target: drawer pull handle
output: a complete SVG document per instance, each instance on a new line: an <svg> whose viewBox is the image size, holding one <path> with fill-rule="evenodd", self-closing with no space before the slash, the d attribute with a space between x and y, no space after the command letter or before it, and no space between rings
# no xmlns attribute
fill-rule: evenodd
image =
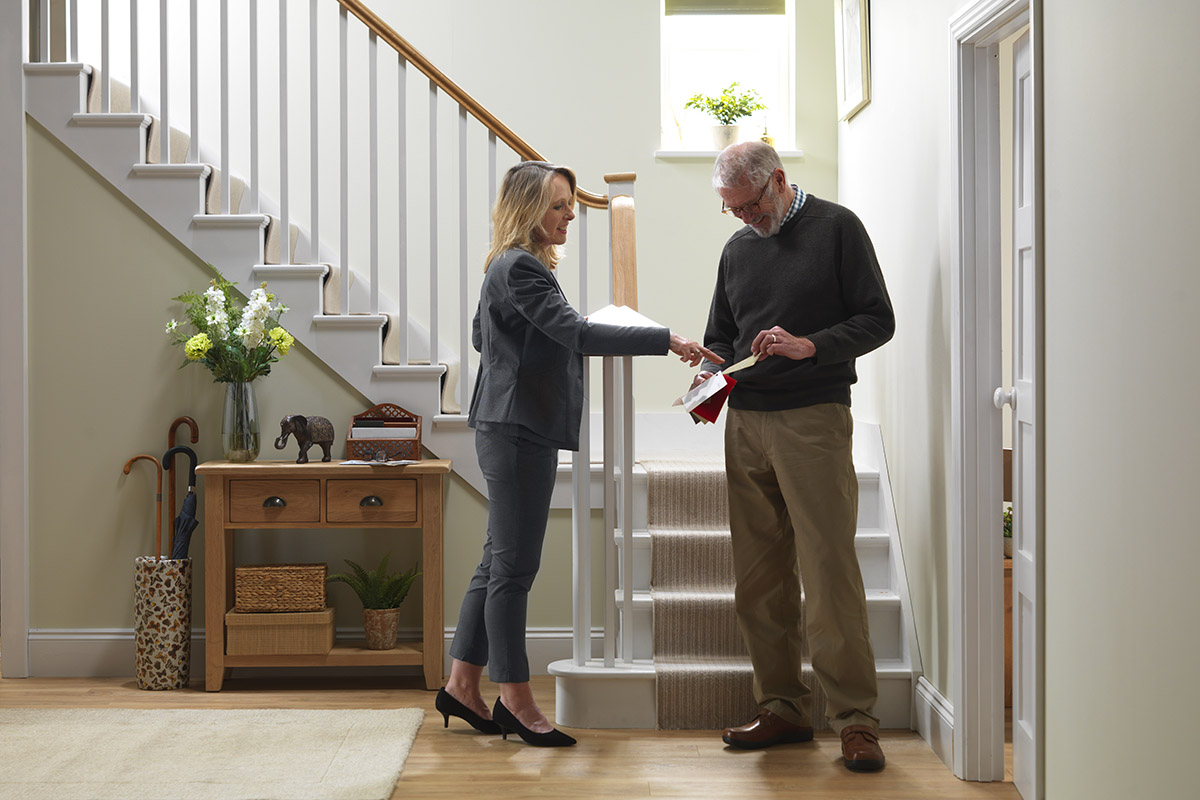
<svg viewBox="0 0 1200 800"><path fill-rule="evenodd" d="M380 507L384 505L383 500L379 497L374 495L370 495L363 498L360 502L360 506L364 507L369 506Z"/></svg>
<svg viewBox="0 0 1200 800"><path fill-rule="evenodd" d="M283 498L276 496L270 496L264 500L262 504L264 508L281 508L286 507L287 503Z"/></svg>

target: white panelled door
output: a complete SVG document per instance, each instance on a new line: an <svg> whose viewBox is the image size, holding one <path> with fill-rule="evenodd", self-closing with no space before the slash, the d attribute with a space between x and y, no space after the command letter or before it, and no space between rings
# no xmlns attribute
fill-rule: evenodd
<svg viewBox="0 0 1200 800"><path fill-rule="evenodd" d="M1041 491L1038 471L1039 437L1039 391L1041 324L1038 262L1035 256L1036 232L1034 158L1034 101L1030 33L1026 33L1015 42L1013 64L1014 140L1013 345L1013 420L1014 464L1013 487L1013 740L1015 785L1025 800L1041 800L1044 794L1044 774L1041 753L1043 714L1043 689L1040 666L1044 658L1042 600L1039 564L1041 548Z"/></svg>

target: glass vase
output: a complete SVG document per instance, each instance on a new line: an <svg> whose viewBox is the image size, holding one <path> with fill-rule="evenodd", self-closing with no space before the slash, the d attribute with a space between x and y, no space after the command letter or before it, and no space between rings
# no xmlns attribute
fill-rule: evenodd
<svg viewBox="0 0 1200 800"><path fill-rule="evenodd" d="M252 382L227 382L226 387L222 425L222 449L226 460L233 462L252 462L258 457L260 447L259 426L257 404Z"/></svg>

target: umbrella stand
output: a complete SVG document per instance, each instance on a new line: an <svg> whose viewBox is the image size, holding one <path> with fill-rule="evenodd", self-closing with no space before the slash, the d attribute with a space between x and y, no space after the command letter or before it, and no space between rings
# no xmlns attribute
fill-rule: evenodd
<svg viewBox="0 0 1200 800"><path fill-rule="evenodd" d="M135 557L134 592L135 639L135 671L138 689L161 690L187 687L190 677L191 610L192 563L190 559L165 559L161 557L162 499L162 463L151 455L138 455L126 462L123 473L128 474L133 463L142 459L154 462L157 468L158 488L156 496L156 537L154 555Z"/></svg>

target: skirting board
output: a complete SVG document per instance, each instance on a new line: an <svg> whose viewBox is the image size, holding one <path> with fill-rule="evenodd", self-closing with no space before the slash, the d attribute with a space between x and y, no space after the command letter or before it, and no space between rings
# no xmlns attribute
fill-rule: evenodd
<svg viewBox="0 0 1200 800"><path fill-rule="evenodd" d="M954 714L952 704L928 682L922 675L917 681L915 696L915 711L917 730L947 767L953 771Z"/></svg>
<svg viewBox="0 0 1200 800"><path fill-rule="evenodd" d="M30 677L122 677L135 675L134 634L133 629L35 629L30 631L28 644ZM570 628L542 627L527 629L526 640L531 673L545 676L550 662L572 658L572 632ZM408 667L312 668L269 669L265 668L236 668L235 674L326 675L349 674L420 674L420 666ZM193 676L203 676L205 638L202 630L193 631L191 656ZM454 628L446 628L444 638L444 665L448 674L450 661L449 650L454 634ZM592 632L593 657L601 653L603 641L602 629L596 628ZM399 641L419 641L419 628L400 629ZM362 638L362 629L338 628L338 638Z"/></svg>

